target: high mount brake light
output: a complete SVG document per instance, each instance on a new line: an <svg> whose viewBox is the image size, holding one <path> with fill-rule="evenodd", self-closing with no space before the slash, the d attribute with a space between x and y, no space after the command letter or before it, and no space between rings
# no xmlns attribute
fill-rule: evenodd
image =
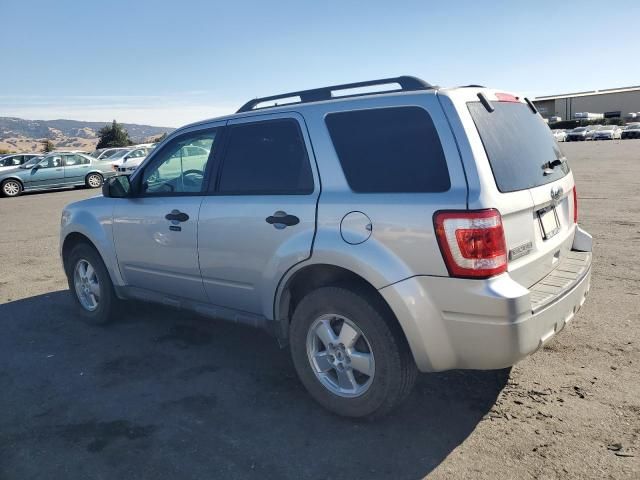
<svg viewBox="0 0 640 480"><path fill-rule="evenodd" d="M446 211L436 212L434 219L437 239L447 268L451 276L467 278L487 278L507 271L507 251L502 222L500 214L495 208L477 211Z"/></svg>
<svg viewBox="0 0 640 480"><path fill-rule="evenodd" d="M495 93L496 99L500 102L519 102L519 97L514 96L514 95L503 93Z"/></svg>

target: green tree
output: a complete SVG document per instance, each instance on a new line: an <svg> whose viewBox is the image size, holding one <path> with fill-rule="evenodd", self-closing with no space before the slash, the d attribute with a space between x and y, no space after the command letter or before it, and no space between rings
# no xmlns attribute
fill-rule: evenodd
<svg viewBox="0 0 640 480"><path fill-rule="evenodd" d="M167 134L165 131L164 133L153 140L151 141L154 143L159 143L163 141L167 136Z"/></svg>
<svg viewBox="0 0 640 480"><path fill-rule="evenodd" d="M55 147L52 141L48 139L47 139L42 142L43 147L43 151L44 153L48 153L54 151L55 149Z"/></svg>
<svg viewBox="0 0 640 480"><path fill-rule="evenodd" d="M132 145L128 132L122 125L113 120L112 124L104 127L98 132L99 140L96 148L98 149L103 148L124 147Z"/></svg>

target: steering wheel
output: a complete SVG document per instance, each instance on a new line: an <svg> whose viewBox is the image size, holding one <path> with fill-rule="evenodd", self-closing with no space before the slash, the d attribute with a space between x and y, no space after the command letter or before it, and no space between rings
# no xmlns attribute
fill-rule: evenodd
<svg viewBox="0 0 640 480"><path fill-rule="evenodd" d="M194 187L200 187L204 178L204 172L200 170L195 169L191 169L183 172L182 176L185 184Z"/></svg>

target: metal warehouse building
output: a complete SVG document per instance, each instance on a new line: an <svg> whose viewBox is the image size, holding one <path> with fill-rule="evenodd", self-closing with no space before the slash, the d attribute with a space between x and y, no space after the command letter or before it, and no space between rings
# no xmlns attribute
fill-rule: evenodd
<svg viewBox="0 0 640 480"><path fill-rule="evenodd" d="M605 117L616 117L629 118L631 113L635 113L640 117L640 86L581 92L558 95L537 97L533 101L544 118L559 116L564 120L576 119L575 114L584 112L605 114Z"/></svg>

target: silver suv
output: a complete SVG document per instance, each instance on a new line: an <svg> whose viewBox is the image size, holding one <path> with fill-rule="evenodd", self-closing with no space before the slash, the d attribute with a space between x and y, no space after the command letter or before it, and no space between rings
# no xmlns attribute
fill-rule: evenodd
<svg viewBox="0 0 640 480"><path fill-rule="evenodd" d="M546 124L528 99L482 87L438 88L410 76L300 91L250 101L232 116L191 124L172 133L131 175L112 178L103 186L103 196L70 204L62 213L61 252L72 295L85 318L95 324L110 320L124 299L137 299L192 310L203 315L266 328L290 351L300 380L319 403L342 416L380 416L399 403L410 391L417 373L457 369L501 369L533 353L574 318L589 291L592 239L577 223L577 199L572 172Z"/></svg>

